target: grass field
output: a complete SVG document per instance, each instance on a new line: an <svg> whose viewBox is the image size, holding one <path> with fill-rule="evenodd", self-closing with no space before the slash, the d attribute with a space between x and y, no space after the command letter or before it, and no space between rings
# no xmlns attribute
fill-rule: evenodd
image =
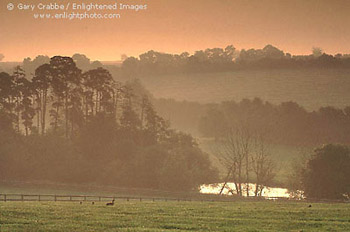
<svg viewBox="0 0 350 232"><path fill-rule="evenodd" d="M0 202L0 231L123 231L350 231L350 209L349 204L339 204L313 203L311 208L308 207L309 203L295 202L232 202L228 203L210 202L128 202L120 201L114 206L108 207L103 203L85 203L81 205L78 203L46 202Z"/></svg>
<svg viewBox="0 0 350 232"><path fill-rule="evenodd" d="M216 102L231 100L239 101L244 98L252 99L258 97L264 100L277 104L287 101L295 101L309 110L315 110L322 106L333 106L342 108L350 104L350 93L348 89L350 82L349 70L345 69L291 69L289 70L267 70L239 71L220 73L194 74L184 74L148 77L142 78L141 81L152 94L158 98L172 98L177 100L196 101L203 103Z"/></svg>

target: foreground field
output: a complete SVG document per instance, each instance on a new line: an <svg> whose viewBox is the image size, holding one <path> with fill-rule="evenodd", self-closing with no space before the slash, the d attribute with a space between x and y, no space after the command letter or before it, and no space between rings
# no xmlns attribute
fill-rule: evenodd
<svg viewBox="0 0 350 232"><path fill-rule="evenodd" d="M119 201L115 206L106 207L104 203L84 203L80 205L79 203L37 202L0 202L0 231L120 231L350 231L350 209L349 204L312 204L311 209L308 203L286 202L232 202L228 203L208 202L126 202Z"/></svg>

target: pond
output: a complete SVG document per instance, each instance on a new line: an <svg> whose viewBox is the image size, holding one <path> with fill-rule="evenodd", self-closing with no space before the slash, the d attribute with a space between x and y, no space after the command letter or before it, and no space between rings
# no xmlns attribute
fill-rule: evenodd
<svg viewBox="0 0 350 232"><path fill-rule="evenodd" d="M289 198L291 197L289 192L287 188L271 187L265 187L262 192L262 197L269 198ZM200 188L200 192L204 194L219 194L222 187L224 183L215 183L217 184L202 185ZM235 195L236 193L235 183L227 183L222 193L223 194L228 195L232 195L232 190ZM254 196L255 184L251 183L249 185L249 196ZM247 195L245 189L246 191L246 185L242 183L243 195L245 196Z"/></svg>

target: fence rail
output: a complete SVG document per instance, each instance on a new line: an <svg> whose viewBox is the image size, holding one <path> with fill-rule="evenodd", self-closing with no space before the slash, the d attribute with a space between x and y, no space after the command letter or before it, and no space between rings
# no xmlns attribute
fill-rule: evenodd
<svg viewBox="0 0 350 232"><path fill-rule="evenodd" d="M326 203L350 203L350 200L332 200L308 199L300 200L292 199L281 197L275 197L265 198L259 197L228 198L187 198L165 197L151 197L143 196L145 197L133 196L110 196L88 195L63 195L55 194L57 195L49 194L0 194L0 202L15 201L29 202L30 201L38 201L69 202L109 202L113 200L126 201L154 201L158 201L168 202L166 201L189 202L193 201L200 202L232 202L244 200L249 201L251 200L256 201L264 200L283 201L300 201Z"/></svg>
<svg viewBox="0 0 350 232"><path fill-rule="evenodd" d="M61 201L71 202L107 202L112 200L137 201L154 201L152 202L159 201L198 201L213 201L215 200L201 199L179 198L170 198L148 197L140 197L118 196L105 196L83 195L60 195L38 194L0 194L0 201L44 201L57 201L63 202Z"/></svg>

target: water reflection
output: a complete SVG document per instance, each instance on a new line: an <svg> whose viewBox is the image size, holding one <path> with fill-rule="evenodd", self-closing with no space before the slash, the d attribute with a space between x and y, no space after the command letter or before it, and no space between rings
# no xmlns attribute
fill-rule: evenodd
<svg viewBox="0 0 350 232"><path fill-rule="evenodd" d="M270 187L265 187L262 191L260 196L267 198L291 198L290 194L286 188ZM223 184L224 183L218 183L216 184L202 185L200 188L200 192L204 194L219 194L222 188ZM236 190L235 185L234 183L227 183L224 188L222 192L222 194L229 195L236 194ZM250 183L252 184L249 184L249 196L255 196L255 184ZM246 184L242 184L243 196L247 196L246 188Z"/></svg>

